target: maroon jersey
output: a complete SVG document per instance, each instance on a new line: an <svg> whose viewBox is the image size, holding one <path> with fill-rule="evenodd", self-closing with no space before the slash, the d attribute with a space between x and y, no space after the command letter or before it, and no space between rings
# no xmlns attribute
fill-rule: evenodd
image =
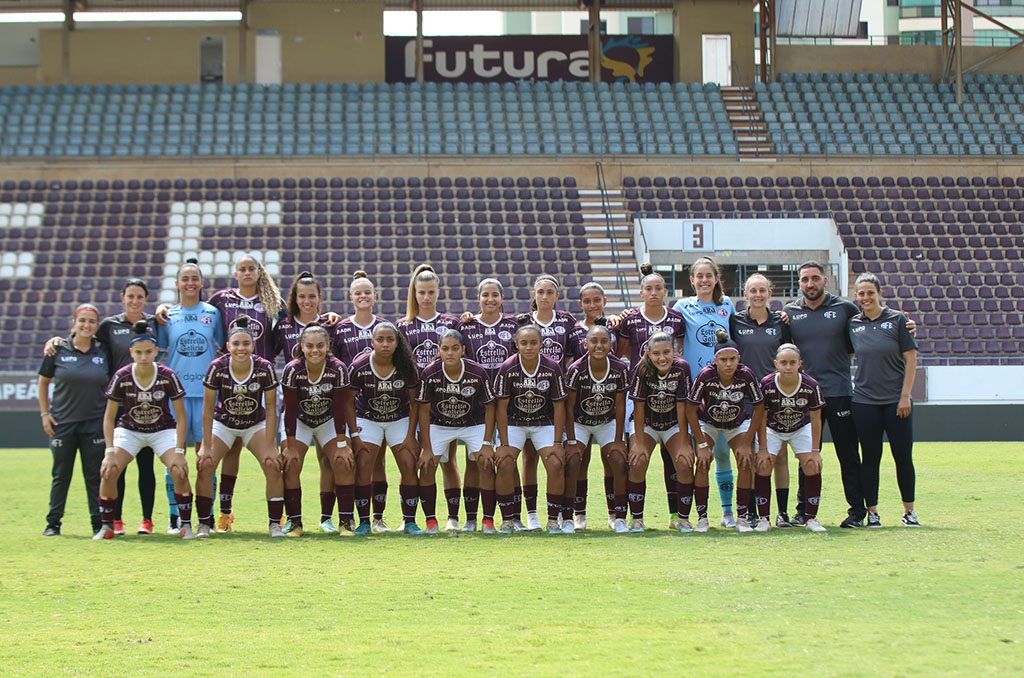
<svg viewBox="0 0 1024 678"><path fill-rule="evenodd" d="M495 400L489 376L484 368L475 362L463 359L461 376L454 381L445 371L443 362L439 360L432 363L421 373L417 402L430 404L430 423L439 426L461 428L485 424L486 405Z"/></svg>
<svg viewBox="0 0 1024 678"><path fill-rule="evenodd" d="M532 322L540 329L542 341L541 353L555 362L560 366L564 365L568 356L566 349L569 339L576 325L576 319L572 314L561 310L555 310L552 320L546 325L537 320L536 312L531 314Z"/></svg>
<svg viewBox="0 0 1024 678"><path fill-rule="evenodd" d="M501 367L496 378L495 389L496 398L508 398L508 424L515 426L539 426L554 424L554 402L564 400L567 396L564 385L562 368L559 364L543 355L540 355L538 365L532 373L527 373L521 362L521 357L517 355L508 359Z"/></svg>
<svg viewBox="0 0 1024 678"><path fill-rule="evenodd" d="M744 422L749 416L743 405L745 396L755 406L764 400L756 378L751 370L740 363L730 386L723 386L719 379L717 366L713 363L703 368L694 380L689 397L689 401L698 405L698 415L701 420L721 429L735 428Z"/></svg>
<svg viewBox="0 0 1024 678"><path fill-rule="evenodd" d="M573 414L573 421L586 426L599 426L615 420L616 415L615 406L617 395L628 390L628 366L621 360L612 356L605 357L607 370L604 377L600 380L595 379L591 371L589 356L584 356L573 363L568 369L566 376L566 390L577 393Z"/></svg>
<svg viewBox="0 0 1024 678"><path fill-rule="evenodd" d="M242 430L252 427L265 420L264 392L276 389L278 382L273 364L255 354L250 357L250 366L247 376L239 382L231 372L230 364L231 356L226 354L214 359L207 371L203 382L204 386L217 392L214 419L230 429Z"/></svg>
<svg viewBox="0 0 1024 678"><path fill-rule="evenodd" d="M666 307L664 315L660 318L655 320L649 319L644 313L642 309L633 309L622 316L620 323L616 330L616 334L620 339L629 341L630 351L629 360L632 365L637 365L641 357L646 350L649 337L662 330L674 338L682 338L685 334L685 318L680 312Z"/></svg>
<svg viewBox="0 0 1024 678"><path fill-rule="evenodd" d="M217 308L220 312L226 337L236 318L242 315L246 315L250 321L247 328L252 334L254 339L254 354L267 360L273 360L273 356L271 344L271 329L275 319L269 318L262 304L256 296L247 298L242 296L236 288L214 292L210 297L208 303Z"/></svg>
<svg viewBox="0 0 1024 678"><path fill-rule="evenodd" d="M176 374L169 368L161 364L155 363L156 372L152 382L144 387L135 379L135 364L129 364L118 370L110 382L105 393L106 399L121 403L124 412L116 423L118 427L141 433L149 433L175 428L176 424L172 408L171 401L184 397L185 392Z"/></svg>
<svg viewBox="0 0 1024 678"><path fill-rule="evenodd" d="M283 355L286 363L291 361L297 357L297 349L299 342L299 338L306 325L296 318L290 319L286 317L279 320L271 333L271 355L268 360L275 358L279 355ZM317 318L317 323L323 327L327 333L329 346L333 344L334 328L327 326L328 320L327 316L323 315Z"/></svg>
<svg viewBox="0 0 1024 678"><path fill-rule="evenodd" d="M586 337L590 328L584 327L581 321L576 323L571 332L566 347L566 352L570 362L573 362L582 357L588 355L586 344ZM617 352L617 332L611 328L607 328L610 334L611 348L611 355L615 356Z"/></svg>
<svg viewBox="0 0 1024 678"><path fill-rule="evenodd" d="M374 327L387 320L375 315L369 325L365 327L356 323L353 317L345 318L335 325L332 343L332 354L347 365L352 366L356 358L364 354L368 354L372 349L372 335Z"/></svg>
<svg viewBox="0 0 1024 678"><path fill-rule="evenodd" d="M818 384L813 378L806 374L801 373L797 388L791 393L784 392L778 382L778 372L773 372L760 381L760 387L764 397L767 427L779 433L792 433L810 423L810 411L824 408L825 402Z"/></svg>
<svg viewBox="0 0 1024 678"><path fill-rule="evenodd" d="M502 315L498 320L489 325L482 322L478 315L473 322L461 324L458 328L463 337L467 358L478 363L486 369L493 383L499 369L505 361L516 353L514 338L518 325L514 316Z"/></svg>
<svg viewBox="0 0 1024 678"><path fill-rule="evenodd" d="M418 367L422 370L437 358L440 344L440 335L448 329L458 329L460 324L458 319L453 316L446 314L437 313L432 319L427 320L417 317L410 322L401 319L396 325L405 337L411 348Z"/></svg>
<svg viewBox="0 0 1024 678"><path fill-rule="evenodd" d="M665 375L659 375L656 369L643 380L634 371L629 396L632 400L644 402L645 426L657 431L665 431L677 426L684 429L686 424L678 419L677 412L677 403L687 401L691 386L691 374L689 364L679 356L673 358L672 364Z"/></svg>
<svg viewBox="0 0 1024 678"><path fill-rule="evenodd" d="M348 377L346 367L334 356L327 356L322 373L316 381L312 381L309 376L306 361L301 359L292 360L285 368L282 379L284 402L284 422L286 435L295 435L297 420L311 428L315 428L334 418L336 428L343 435L345 426L342 392L348 385Z"/></svg>
<svg viewBox="0 0 1024 678"><path fill-rule="evenodd" d="M381 423L393 422L408 417L410 413L410 406L408 390L419 388L419 378L414 375L412 382L408 382L398 374L397 369L393 367L388 375L379 375L372 364L373 351L367 351L355 359L349 370L349 388L356 391L355 408L358 417Z"/></svg>

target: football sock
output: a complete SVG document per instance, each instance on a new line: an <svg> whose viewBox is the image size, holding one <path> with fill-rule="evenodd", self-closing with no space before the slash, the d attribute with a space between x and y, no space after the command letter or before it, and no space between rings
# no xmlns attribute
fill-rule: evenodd
<svg viewBox="0 0 1024 678"><path fill-rule="evenodd" d="M233 509L232 505L233 499L233 495L237 476L225 474L221 475L221 487L219 496L220 508L221 513L228 514L232 513Z"/></svg>
<svg viewBox="0 0 1024 678"><path fill-rule="evenodd" d="M628 502L630 513L634 519L642 519L644 511L646 485L645 481L638 482L628 481L627 484Z"/></svg>
<svg viewBox="0 0 1024 678"><path fill-rule="evenodd" d="M332 519L337 488L334 492L320 492L321 522L322 522Z"/></svg>
<svg viewBox="0 0 1024 678"><path fill-rule="evenodd" d="M465 506L467 520L476 520L481 496L484 491L478 488L467 486L463 488L463 499ZM493 502L490 515L485 514L485 517L493 518Z"/></svg>
<svg viewBox="0 0 1024 678"><path fill-rule="evenodd" d="M462 493L458 488L444 490L448 511L448 518L458 520Z"/></svg>
<svg viewBox="0 0 1024 678"><path fill-rule="evenodd" d="M374 519L382 519L386 506L388 487L387 481L373 481L372 486L372 499L373 515Z"/></svg>
<svg viewBox="0 0 1024 678"><path fill-rule="evenodd" d="M353 521L353 515L355 492L355 486L351 484L347 485L335 485L335 496L337 500L338 512L340 522Z"/></svg>
<svg viewBox="0 0 1024 678"><path fill-rule="evenodd" d="M804 513L807 518L816 518L819 509L822 481L820 473L818 474L805 476L805 487L806 499L804 509Z"/></svg>
<svg viewBox="0 0 1024 678"><path fill-rule="evenodd" d="M301 488L295 489L284 489L285 513L288 519L292 521L293 525L298 526L302 526L301 492Z"/></svg>
<svg viewBox="0 0 1024 678"><path fill-rule="evenodd" d="M715 471L715 480L719 490L721 504L723 512L732 512L732 498L734 486L734 477L732 469L725 471Z"/></svg>
<svg viewBox="0 0 1024 678"><path fill-rule="evenodd" d="M681 518L689 518L692 504L694 486L693 482L687 483L680 482L677 482L677 492L678 500L677 515Z"/></svg>
<svg viewBox="0 0 1024 678"><path fill-rule="evenodd" d="M426 521L436 520L436 512L437 486L436 485L419 485L419 497Z"/></svg>
<svg viewBox="0 0 1024 678"><path fill-rule="evenodd" d="M771 508L770 496L771 492L771 475L755 475L755 491L758 517L766 517L770 516Z"/></svg>

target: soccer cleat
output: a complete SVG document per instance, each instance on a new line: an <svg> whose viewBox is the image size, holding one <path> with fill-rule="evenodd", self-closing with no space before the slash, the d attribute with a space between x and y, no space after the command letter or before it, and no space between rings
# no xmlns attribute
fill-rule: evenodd
<svg viewBox="0 0 1024 678"><path fill-rule="evenodd" d="M204 523L200 523L196 529L195 534L196 538L207 538L211 536L211 530L210 526Z"/></svg>
<svg viewBox="0 0 1024 678"><path fill-rule="evenodd" d="M807 518L805 525L805 529L809 531L819 533L828 531L820 523L816 518L817 517Z"/></svg>
<svg viewBox="0 0 1024 678"><path fill-rule="evenodd" d="M673 517L670 521L669 526L669 530L674 530L672 531L678 530L678 519Z"/></svg>
<svg viewBox="0 0 1024 678"><path fill-rule="evenodd" d="M269 526L268 535L272 538L286 537L287 535L283 530L279 522L271 522Z"/></svg>
<svg viewBox="0 0 1024 678"><path fill-rule="evenodd" d="M791 525L797 527L805 525L806 519L805 514L801 512L797 512L794 516L792 520L790 521Z"/></svg>
<svg viewBox="0 0 1024 678"><path fill-rule="evenodd" d="M195 539L197 535L192 530L191 524L186 523L182 525L179 533L182 540L188 540Z"/></svg>
<svg viewBox="0 0 1024 678"><path fill-rule="evenodd" d="M542 528L538 516L536 512L528 512L527 515L526 531L540 531Z"/></svg>
<svg viewBox="0 0 1024 678"><path fill-rule="evenodd" d="M125 535L125 531L124 524L122 520L115 520L113 523L113 530L115 535L120 536Z"/></svg>
<svg viewBox="0 0 1024 678"><path fill-rule="evenodd" d="M902 525L908 527L920 527L920 524L916 515L915 511L911 510L903 515L901 522Z"/></svg>
<svg viewBox="0 0 1024 678"><path fill-rule="evenodd" d="M416 535L416 536L425 534L423 530L414 522L403 522L402 526L400 527L399 532L403 533L407 535Z"/></svg>
<svg viewBox="0 0 1024 678"><path fill-rule="evenodd" d="M290 533L294 528L294 523L289 519L287 519L280 523L282 531L286 534Z"/></svg>
<svg viewBox="0 0 1024 678"><path fill-rule="evenodd" d="M766 532L770 531L771 527L771 520L767 517L760 517L754 529L757 532Z"/></svg>
<svg viewBox="0 0 1024 678"><path fill-rule="evenodd" d="M614 518L611 522L612 522L612 528L613 532L620 534L627 533L631 532L625 519L618 518Z"/></svg>
<svg viewBox="0 0 1024 678"><path fill-rule="evenodd" d="M689 533L695 531L689 519L687 518L679 518L675 521L676 523L676 529L681 533Z"/></svg>
<svg viewBox="0 0 1024 678"><path fill-rule="evenodd" d="M740 533L748 533L754 530L749 520L746 516L742 516L735 521L735 529Z"/></svg>
<svg viewBox="0 0 1024 678"><path fill-rule="evenodd" d="M867 521L866 528L873 528L877 529L882 527L879 514L875 512L868 512L867 517Z"/></svg>
<svg viewBox="0 0 1024 678"><path fill-rule="evenodd" d="M381 534L393 532L390 526L389 528L383 518L378 519L374 519L371 525L372 532L376 534Z"/></svg>
<svg viewBox="0 0 1024 678"><path fill-rule="evenodd" d="M339 528L335 526L332 519L328 518L320 523L319 528L320 532L331 533L337 533L339 530Z"/></svg>
<svg viewBox="0 0 1024 678"><path fill-rule="evenodd" d="M215 532L220 533L226 533L231 531L233 522L234 522L235 518L233 513L220 513L217 520Z"/></svg>
<svg viewBox="0 0 1024 678"><path fill-rule="evenodd" d="M115 535L112 527L108 525L102 525L98 531L93 535L92 540L108 540L113 539Z"/></svg>
<svg viewBox="0 0 1024 678"><path fill-rule="evenodd" d="M355 535L351 521L340 521L338 526L335 530L335 533L342 537L351 537Z"/></svg>
<svg viewBox="0 0 1024 678"><path fill-rule="evenodd" d="M864 527L864 519L849 514L840 524L840 528L860 528ZM804 519L804 516L800 517Z"/></svg>
<svg viewBox="0 0 1024 678"><path fill-rule="evenodd" d="M477 529L477 521L474 519L469 519L461 528L461 532L475 532ZM493 530L493 520L491 520L491 525Z"/></svg>
<svg viewBox="0 0 1024 678"><path fill-rule="evenodd" d="M562 534L575 534L576 530L574 520L568 520L566 519L562 521L561 530L560 530Z"/></svg>
<svg viewBox="0 0 1024 678"><path fill-rule="evenodd" d="M641 533L645 532L645 527L644 522L642 518L633 518L631 525L630 523L629 531L632 533Z"/></svg>
<svg viewBox="0 0 1024 678"><path fill-rule="evenodd" d="M518 517L512 519L513 528L515 532L523 532L528 531L527 528Z"/></svg>
<svg viewBox="0 0 1024 678"><path fill-rule="evenodd" d="M290 529L286 532L286 536L291 538L295 538L303 536L304 532L302 525L296 525L292 524Z"/></svg>
<svg viewBox="0 0 1024 678"><path fill-rule="evenodd" d="M353 533L356 536L365 536L371 534L372 530L371 523L367 521L363 521L356 527Z"/></svg>
<svg viewBox="0 0 1024 678"><path fill-rule="evenodd" d="M695 532L702 533L708 532L709 528L709 519L705 516L699 518L697 524L695 528Z"/></svg>
<svg viewBox="0 0 1024 678"><path fill-rule="evenodd" d="M616 519L613 514L609 514L608 519L608 525L610 530L614 530L615 529L615 525Z"/></svg>
<svg viewBox="0 0 1024 678"><path fill-rule="evenodd" d="M42 532L42 536L46 537L53 536L60 536L60 527L49 526Z"/></svg>
<svg viewBox="0 0 1024 678"><path fill-rule="evenodd" d="M439 534L439 525L437 519L431 519L426 521L426 526L425 533L433 535Z"/></svg>
<svg viewBox="0 0 1024 678"><path fill-rule="evenodd" d="M179 524L179 519L177 515L171 515L169 518L169 524L167 534L175 535L179 534L180 527Z"/></svg>
<svg viewBox="0 0 1024 678"><path fill-rule="evenodd" d="M141 534L150 535L153 533L154 525L152 521L148 519L144 519L140 524L137 531L137 534Z"/></svg>
<svg viewBox="0 0 1024 678"><path fill-rule="evenodd" d="M786 513L779 513L776 518L775 526L779 528L784 528L793 527L793 524Z"/></svg>
<svg viewBox="0 0 1024 678"><path fill-rule="evenodd" d="M495 528L493 519L483 519L481 523L481 530L483 534L493 535L498 533L497 529ZM465 530L465 526L463 529Z"/></svg>
<svg viewBox="0 0 1024 678"><path fill-rule="evenodd" d="M722 516L721 523L720 523L722 527L729 529L735 528L737 525L737 523L732 512L725 512Z"/></svg>
<svg viewBox="0 0 1024 678"><path fill-rule="evenodd" d="M562 534L561 525L557 519L549 519L547 523L546 530L549 534Z"/></svg>
<svg viewBox="0 0 1024 678"><path fill-rule="evenodd" d="M587 517L585 513L581 513L574 516L574 527L575 531L585 531L587 526Z"/></svg>
<svg viewBox="0 0 1024 678"><path fill-rule="evenodd" d="M518 531L515 527L514 521L510 520L504 520L498 530L499 534L510 534L514 531ZM485 533L486 531L486 524L485 526Z"/></svg>
<svg viewBox="0 0 1024 678"><path fill-rule="evenodd" d="M453 532L460 532L460 527L457 518L449 517L446 523L445 531L450 533Z"/></svg>

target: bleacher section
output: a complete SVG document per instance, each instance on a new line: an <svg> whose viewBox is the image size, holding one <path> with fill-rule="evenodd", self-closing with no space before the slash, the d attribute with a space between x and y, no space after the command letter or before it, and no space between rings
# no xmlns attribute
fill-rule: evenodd
<svg viewBox="0 0 1024 678"><path fill-rule="evenodd" d="M945 83L932 83L925 74L810 73L781 73L778 83L756 83L755 94L764 116L768 132L778 154L809 155L1024 155L1024 78L1019 75L965 75L963 105L957 105L953 87Z"/></svg>
<svg viewBox="0 0 1024 678"><path fill-rule="evenodd" d="M151 301L174 301L173 280L182 261L192 252L199 256L207 277L207 292L232 286L232 263L240 252L259 252L284 291L298 272L310 269L325 285L325 308L344 314L351 309L346 297L351 273L365 269L378 288L379 314L393 318L403 313L409 274L418 263L431 262L443 280L441 308L454 313L477 309L475 288L481 277L496 276L507 286L507 311L527 311L531 277L543 272L555 273L569 289L590 280L591 269L575 178L478 177L342 178L315 178L95 181L7 181L0 185L0 312L6 337L0 348L0 369L35 369L41 340L66 331L71 312L77 303L96 302L104 313L120 312L119 291L124 280L137 275L151 283Z"/></svg>
<svg viewBox="0 0 1024 678"><path fill-rule="evenodd" d="M0 88L0 158L107 157L428 154L737 154L736 141L717 85L696 83L626 84L524 81L506 84L396 84L172 85L22 86Z"/></svg>
<svg viewBox="0 0 1024 678"><path fill-rule="evenodd" d="M881 278L887 303L911 313L920 324L918 336L922 357L994 357L1020 361L1024 344L1024 197L1024 178L974 177L716 177L624 177L623 195L628 213L646 217L749 218L833 217L849 254L853 276L868 270Z"/></svg>

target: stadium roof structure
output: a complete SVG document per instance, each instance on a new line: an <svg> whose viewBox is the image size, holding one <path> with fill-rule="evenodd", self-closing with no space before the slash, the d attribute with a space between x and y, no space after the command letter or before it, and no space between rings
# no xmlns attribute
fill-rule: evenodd
<svg viewBox="0 0 1024 678"><path fill-rule="evenodd" d="M74 11L103 10L143 11L150 10L223 10L239 9L246 0L72 0ZM579 0L422 0L422 9L428 11L461 10L522 11L578 11L585 9ZM0 0L0 12L15 11L63 11L66 5L62 0ZM673 0L602 0L600 8L611 10L640 9L673 9ZM385 10L415 10L412 0L384 0ZM308 2L335 2L338 0L304 0Z"/></svg>

